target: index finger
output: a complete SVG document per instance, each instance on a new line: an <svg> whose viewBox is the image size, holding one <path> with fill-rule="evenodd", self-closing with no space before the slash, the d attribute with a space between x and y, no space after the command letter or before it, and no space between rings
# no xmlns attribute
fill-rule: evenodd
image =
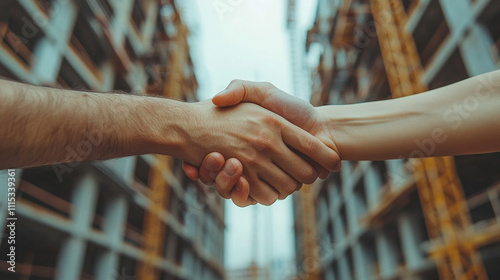
<svg viewBox="0 0 500 280"><path fill-rule="evenodd" d="M309 133L288 122L284 122L285 126L282 130L282 136L283 142L292 148L313 160L328 170L334 172L341 161L339 156L336 151L331 148Z"/></svg>

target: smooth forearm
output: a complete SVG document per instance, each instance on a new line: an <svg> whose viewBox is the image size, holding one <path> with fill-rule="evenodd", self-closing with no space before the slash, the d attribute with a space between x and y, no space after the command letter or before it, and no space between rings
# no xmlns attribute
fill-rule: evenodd
<svg viewBox="0 0 500 280"><path fill-rule="evenodd" d="M379 160L399 158L436 156L483 153L500 151L500 72L497 71L463 81L453 85L413 96L393 100L338 106L326 106L317 108L341 153L342 158L346 160Z"/></svg>
<svg viewBox="0 0 500 280"><path fill-rule="evenodd" d="M120 94L106 94L78 92L33 86L0 80L0 101L0 169L34 166L76 161L99 160L153 152L153 143L158 142L159 129L165 129L171 119L163 119L160 125L158 118L159 110L164 115L167 110L173 117L176 106L167 107L159 104L163 102L178 103L170 100ZM179 143L173 131L168 141L162 138L163 150L167 152Z"/></svg>

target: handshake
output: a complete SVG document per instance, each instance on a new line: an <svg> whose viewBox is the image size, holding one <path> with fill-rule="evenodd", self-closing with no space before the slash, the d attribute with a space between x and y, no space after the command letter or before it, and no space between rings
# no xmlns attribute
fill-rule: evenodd
<svg viewBox="0 0 500 280"><path fill-rule="evenodd" d="M225 198L231 198L235 204L242 207L258 203L271 206L277 199L283 199L300 188L302 184L311 184L318 178L326 178L330 172L340 171L342 160L381 160L491 153L500 152L500 70L475 77L441 88L411 96L387 100L346 105L329 105L317 107L285 93L270 84L240 81L233 81L226 90L213 98L212 110L198 123L213 124L208 128L199 126L199 131L205 131L201 138L199 134L190 132L187 139L199 139L190 147L203 146L197 155L208 155L205 159L192 157L179 157L188 162L183 167L188 177L207 183L215 183L219 194ZM214 136L219 142L215 145L209 142Z"/></svg>
<svg viewBox="0 0 500 280"><path fill-rule="evenodd" d="M212 101L225 117L226 124L214 128L213 132L224 130L223 126L230 125L228 134L244 134L233 139L229 145L237 150L238 156L231 158L217 150L207 155L199 168L187 163L182 166L188 177L194 180L200 179L205 184L215 184L220 195L227 199L232 199L235 204L241 207L256 204L271 205L278 199L283 199L301 188L302 184L311 184L319 177L323 179L328 177L329 173L339 171L341 167L340 152L325 121L318 110L310 104L275 88L272 84L242 81L232 81L228 88L214 97ZM242 123L247 121L251 123L242 130ZM219 144L227 146L228 142Z"/></svg>
<svg viewBox="0 0 500 280"><path fill-rule="evenodd" d="M141 154L165 154L184 160L183 168L188 177L209 184L215 183L221 196L242 207L258 203L271 206L277 199L284 199L305 184L311 184L318 178L326 178L330 172L338 172L341 167L341 160L381 160L500 152L500 71L495 71L448 86L412 96L395 99L346 105L329 105L317 107L287 94L268 83L234 81L210 102L187 103L161 98L116 94L86 93L32 86L0 80L0 169L17 168L81 161L101 160ZM97 135L93 142L87 139L88 133ZM74 148L79 152L67 153ZM27 128L19 129L17 123Z"/></svg>

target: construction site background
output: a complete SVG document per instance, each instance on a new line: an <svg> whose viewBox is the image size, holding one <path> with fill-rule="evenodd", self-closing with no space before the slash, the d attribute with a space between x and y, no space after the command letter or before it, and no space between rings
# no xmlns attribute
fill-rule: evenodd
<svg viewBox="0 0 500 280"><path fill-rule="evenodd" d="M500 279L500 154L491 154L437 158L367 162L344 162L341 172L307 187L294 197L297 279L326 279ZM440 87L498 69L500 65L500 1L494 0L319 0L316 20L307 37L307 56L314 55L319 48L319 64L311 73L313 95L311 100L314 105L352 103L402 97Z"/></svg>
<svg viewBox="0 0 500 280"><path fill-rule="evenodd" d="M4 238L0 240L0 279L58 279L62 280L91 279L142 279L224 279L223 259L224 247L224 203L213 190L187 179L181 169L181 162L162 155L144 155L100 162L76 163L16 170L17 189L16 194L16 273L9 272L6 261L9 245ZM25 83L89 91L157 95L189 102L196 101L197 82L187 40L189 33L174 0L1 0L0 5L0 76ZM6 236L7 199L1 200L0 207L0 235ZM60 147L70 152L82 152L82 147ZM1 187L0 197L7 198L7 188ZM7 172L0 172L1 182L7 182Z"/></svg>
<svg viewBox="0 0 500 280"><path fill-rule="evenodd" d="M224 205L214 190L187 179L182 172L180 162L164 156L146 155L101 162L80 163L16 170L17 192L17 220L16 274L9 272L5 260L7 252L6 201L0 201L0 238L0 279L224 279ZM500 153L473 156L368 162L345 162L342 171L301 190L294 198L297 279L498 279L500 273ZM402 97L440 87L500 68L500 2L496 0L319 0L315 23L303 44L296 24L297 0L288 0L288 31L290 36L293 78L296 91L312 90L313 105L352 103ZM189 31L174 0L2 0L0 4L0 76L32 84L91 91L159 95L189 102L196 101L197 82L188 44ZM270 269L253 266L229 273L232 279L271 279ZM316 57L320 62L310 71L307 63ZM7 181L7 173L0 171L0 181ZM70 152L78 151L78 147L60 147ZM0 197L7 197L7 189L0 188ZM304 76L303 72L310 72L311 82Z"/></svg>

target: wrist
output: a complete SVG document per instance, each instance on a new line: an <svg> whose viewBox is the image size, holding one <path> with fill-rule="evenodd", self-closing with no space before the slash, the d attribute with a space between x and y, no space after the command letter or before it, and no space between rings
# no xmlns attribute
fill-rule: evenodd
<svg viewBox="0 0 500 280"><path fill-rule="evenodd" d="M189 126L192 122L190 120L192 111L189 104L168 99L158 98L149 98L141 105L146 110L140 110L147 113L141 119L141 125L143 133L136 138L138 146L143 148L142 153L150 153L165 154L185 160L187 147L187 132L191 129Z"/></svg>
<svg viewBox="0 0 500 280"><path fill-rule="evenodd" d="M408 106L401 100L396 99L392 100L345 105L329 106L319 109L322 121L327 127L330 133L330 137L334 138L339 150L339 154L343 160L381 160L398 158L406 155L406 151L412 150L414 146L413 141L417 138L416 129L407 131L409 125L413 125L418 128L418 120L422 113Z"/></svg>
<svg viewBox="0 0 500 280"><path fill-rule="evenodd" d="M335 149L339 155L342 160L344 160L344 154L347 147L349 143L349 139L347 126L348 122L346 122L348 116L347 112L350 110L346 110L346 105L338 106L340 105L326 105L322 106L316 107L316 109L320 126L324 132L324 134L329 142L333 143Z"/></svg>

